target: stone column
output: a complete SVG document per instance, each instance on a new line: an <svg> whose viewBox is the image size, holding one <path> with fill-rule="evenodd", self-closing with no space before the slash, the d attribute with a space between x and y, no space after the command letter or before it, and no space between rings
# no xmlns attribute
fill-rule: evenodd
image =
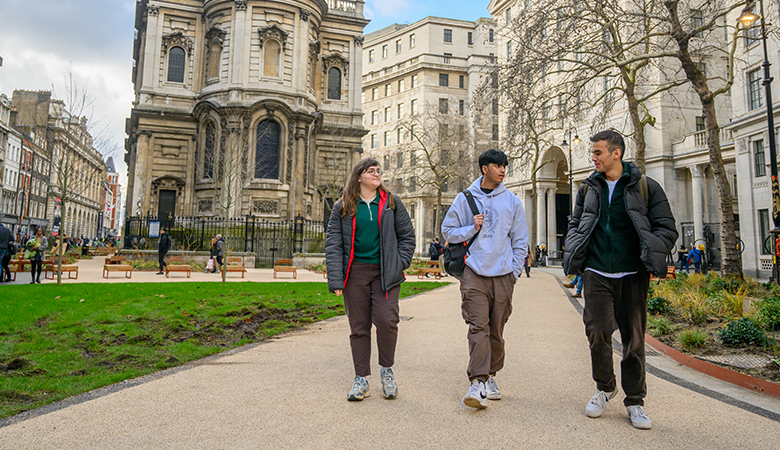
<svg viewBox="0 0 780 450"><path fill-rule="evenodd" d="M692 178L693 220L694 222L694 241L704 237L704 207L703 203L704 201L704 166L698 165L690 167Z"/></svg>
<svg viewBox="0 0 780 450"><path fill-rule="evenodd" d="M557 231L556 202L556 198L557 188L551 188L547 190L547 223L548 227L547 236L548 245L547 247L548 253L552 258L552 252L557 251L558 250Z"/></svg>
<svg viewBox="0 0 780 450"><path fill-rule="evenodd" d="M546 189L537 186L537 204L536 208L537 222L537 230L536 243L537 245L543 242L547 242L546 216L545 201L545 193Z"/></svg>
<svg viewBox="0 0 780 450"><path fill-rule="evenodd" d="M147 184L151 182L146 175L148 165L151 165L151 160L149 152L149 145L150 135L143 133L138 136L135 149L136 153L136 157L133 161L134 167L132 193L129 200L132 204L128 205L128 215L136 215L136 211L139 207L137 202L141 201L141 213L145 215L146 211L143 209L144 205Z"/></svg>
<svg viewBox="0 0 780 450"><path fill-rule="evenodd" d="M161 63L160 59L162 40L161 42L162 27L158 20L159 14L159 6L152 5L147 7L148 14L146 28L145 44L143 60L138 63L143 65L137 69L143 71L141 91L152 91L157 84Z"/></svg>
<svg viewBox="0 0 780 450"><path fill-rule="evenodd" d="M241 6L237 4L236 6L234 28L230 42L230 54L231 64L229 70L232 72L230 76L231 84L241 86L244 80L248 81L248 69L246 75L244 77L245 67L244 63L245 54L244 50L245 40L250 39L252 36L245 33L247 7L245 3Z"/></svg>
<svg viewBox="0 0 780 450"><path fill-rule="evenodd" d="M293 83L295 90L304 93L308 92L307 74L309 51L309 19L310 11L305 8L301 7L299 11L298 19L294 33L294 52L293 75Z"/></svg>

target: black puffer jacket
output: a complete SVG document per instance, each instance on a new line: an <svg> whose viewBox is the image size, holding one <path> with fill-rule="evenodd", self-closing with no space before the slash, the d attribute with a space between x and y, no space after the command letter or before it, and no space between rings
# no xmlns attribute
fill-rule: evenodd
<svg viewBox="0 0 780 450"><path fill-rule="evenodd" d="M656 275L665 275L667 271L667 257L678 237L674 218L665 193L659 183L647 177L648 198L646 203L640 191L639 181L642 175L634 163L629 163L630 178L624 190L625 207L639 236L640 244L640 259L644 267L650 272ZM566 274L580 274L584 269L590 237L600 218L602 193L603 189L602 184L596 181L595 172L583 182L589 186L585 194L583 185L578 191L572 217L568 227L564 250L563 267Z"/></svg>
<svg viewBox="0 0 780 450"><path fill-rule="evenodd" d="M415 247L415 237L413 225L406 209L401 201L397 196L393 196L395 206L394 210L389 207L388 194L380 190L379 218L380 228L380 260L382 287L385 292L402 283L405 279L403 271L410 266ZM329 222L326 240L326 259L329 291L343 290L349 275L349 271L354 257L353 245L354 241L353 233L355 221L355 217L341 217L341 199L334 206Z"/></svg>

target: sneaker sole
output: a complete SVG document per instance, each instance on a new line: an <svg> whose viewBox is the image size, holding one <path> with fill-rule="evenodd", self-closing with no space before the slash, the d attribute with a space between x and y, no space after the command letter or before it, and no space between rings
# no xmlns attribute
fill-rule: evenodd
<svg viewBox="0 0 780 450"><path fill-rule="evenodd" d="M487 397L488 400L501 400L501 398L502 398L500 393L496 394L488 394Z"/></svg>
<svg viewBox="0 0 780 450"><path fill-rule="evenodd" d="M348 396L348 401L361 401L365 398L369 397L370 395L368 391L367 391L362 395L364 396L359 397L351 395Z"/></svg>
<svg viewBox="0 0 780 450"><path fill-rule="evenodd" d="M487 405L482 403L479 399L472 397L467 397L463 402L465 406L471 407L477 409L483 409L487 408Z"/></svg>
<svg viewBox="0 0 780 450"><path fill-rule="evenodd" d="M637 424L632 421L632 426L637 429L646 430L650 430L652 426L652 424Z"/></svg>
<svg viewBox="0 0 780 450"><path fill-rule="evenodd" d="M605 406L600 412L596 413L592 413L587 411L587 408L586 411L586 415L590 418L597 418L602 416L606 410L606 404ZM615 389L610 397L608 397L608 401L615 397L617 394L617 389Z"/></svg>

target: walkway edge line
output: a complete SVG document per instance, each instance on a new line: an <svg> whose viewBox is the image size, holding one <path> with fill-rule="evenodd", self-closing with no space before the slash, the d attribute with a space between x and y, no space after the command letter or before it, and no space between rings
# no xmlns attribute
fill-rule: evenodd
<svg viewBox="0 0 780 450"><path fill-rule="evenodd" d="M780 385L744 374L689 356L660 342L648 334L644 334L646 343L658 351L685 366L726 382L761 393L775 397L780 398Z"/></svg>

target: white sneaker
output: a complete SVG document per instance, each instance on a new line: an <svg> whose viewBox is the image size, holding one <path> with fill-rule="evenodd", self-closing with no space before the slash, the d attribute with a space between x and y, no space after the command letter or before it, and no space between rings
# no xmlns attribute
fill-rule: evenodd
<svg viewBox="0 0 780 450"><path fill-rule="evenodd" d="M586 407L586 414L588 417L595 418L600 417L604 412L606 408L607 402L614 397L617 393L617 389L611 392L607 392L599 390L597 392L591 399L588 403Z"/></svg>
<svg viewBox="0 0 780 450"><path fill-rule="evenodd" d="M462 401L463 405L478 409L483 409L487 407L487 396L484 383L476 379L473 380L469 391Z"/></svg>
<svg viewBox="0 0 780 450"><path fill-rule="evenodd" d="M501 394L494 376L490 376L485 384L487 399L492 400L501 400Z"/></svg>
<svg viewBox="0 0 780 450"><path fill-rule="evenodd" d="M643 406L638 405L626 406L626 408L629 416L633 426L638 429L651 429L652 422L643 408Z"/></svg>

